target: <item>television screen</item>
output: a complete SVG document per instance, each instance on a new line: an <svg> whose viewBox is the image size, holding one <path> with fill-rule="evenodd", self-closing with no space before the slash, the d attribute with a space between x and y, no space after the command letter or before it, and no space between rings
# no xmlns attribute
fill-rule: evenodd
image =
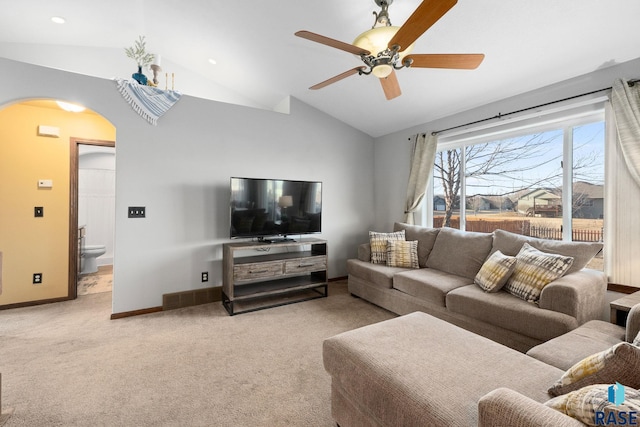
<svg viewBox="0 0 640 427"><path fill-rule="evenodd" d="M275 236L282 236L315 233L321 233L322 195L322 182L231 177L230 186L231 190L230 207L230 234L231 238Z"/></svg>

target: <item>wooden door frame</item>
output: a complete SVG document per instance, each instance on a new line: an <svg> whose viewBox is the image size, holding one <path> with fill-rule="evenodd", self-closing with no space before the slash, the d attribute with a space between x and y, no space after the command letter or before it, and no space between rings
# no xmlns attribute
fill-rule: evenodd
<svg viewBox="0 0 640 427"><path fill-rule="evenodd" d="M70 191L69 204L70 208L69 223L69 270L68 293L68 299L77 299L78 261L78 192L79 170L79 145L89 145L111 147L115 148L115 141L95 140L82 138L70 137Z"/></svg>

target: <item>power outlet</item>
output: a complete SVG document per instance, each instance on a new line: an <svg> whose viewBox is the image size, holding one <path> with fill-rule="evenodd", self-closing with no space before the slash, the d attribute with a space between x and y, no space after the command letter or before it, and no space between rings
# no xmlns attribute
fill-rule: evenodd
<svg viewBox="0 0 640 427"><path fill-rule="evenodd" d="M202 272L201 275L201 281L203 282L207 282L208 280L208 272Z"/></svg>
<svg viewBox="0 0 640 427"><path fill-rule="evenodd" d="M41 273L34 273L33 276L33 284L42 284L43 276L43 274Z"/></svg>

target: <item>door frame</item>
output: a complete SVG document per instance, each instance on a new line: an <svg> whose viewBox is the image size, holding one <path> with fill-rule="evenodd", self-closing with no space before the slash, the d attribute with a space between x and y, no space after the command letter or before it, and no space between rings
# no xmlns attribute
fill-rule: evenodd
<svg viewBox="0 0 640 427"><path fill-rule="evenodd" d="M78 261L78 192L79 170L79 145L90 145L110 147L115 148L115 141L97 140L82 138L70 137L70 183L69 204L70 208L69 223L69 268L68 299L77 299Z"/></svg>

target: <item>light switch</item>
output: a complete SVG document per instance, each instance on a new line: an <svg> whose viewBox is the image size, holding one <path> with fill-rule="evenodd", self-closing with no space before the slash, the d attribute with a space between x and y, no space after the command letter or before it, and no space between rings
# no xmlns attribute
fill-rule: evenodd
<svg viewBox="0 0 640 427"><path fill-rule="evenodd" d="M38 188L52 188L53 185L52 180L48 179L40 179L42 180L38 180Z"/></svg>
<svg viewBox="0 0 640 427"><path fill-rule="evenodd" d="M146 207L140 206L136 206L138 207L129 207L128 210L128 217L131 218L145 218L146 214Z"/></svg>

